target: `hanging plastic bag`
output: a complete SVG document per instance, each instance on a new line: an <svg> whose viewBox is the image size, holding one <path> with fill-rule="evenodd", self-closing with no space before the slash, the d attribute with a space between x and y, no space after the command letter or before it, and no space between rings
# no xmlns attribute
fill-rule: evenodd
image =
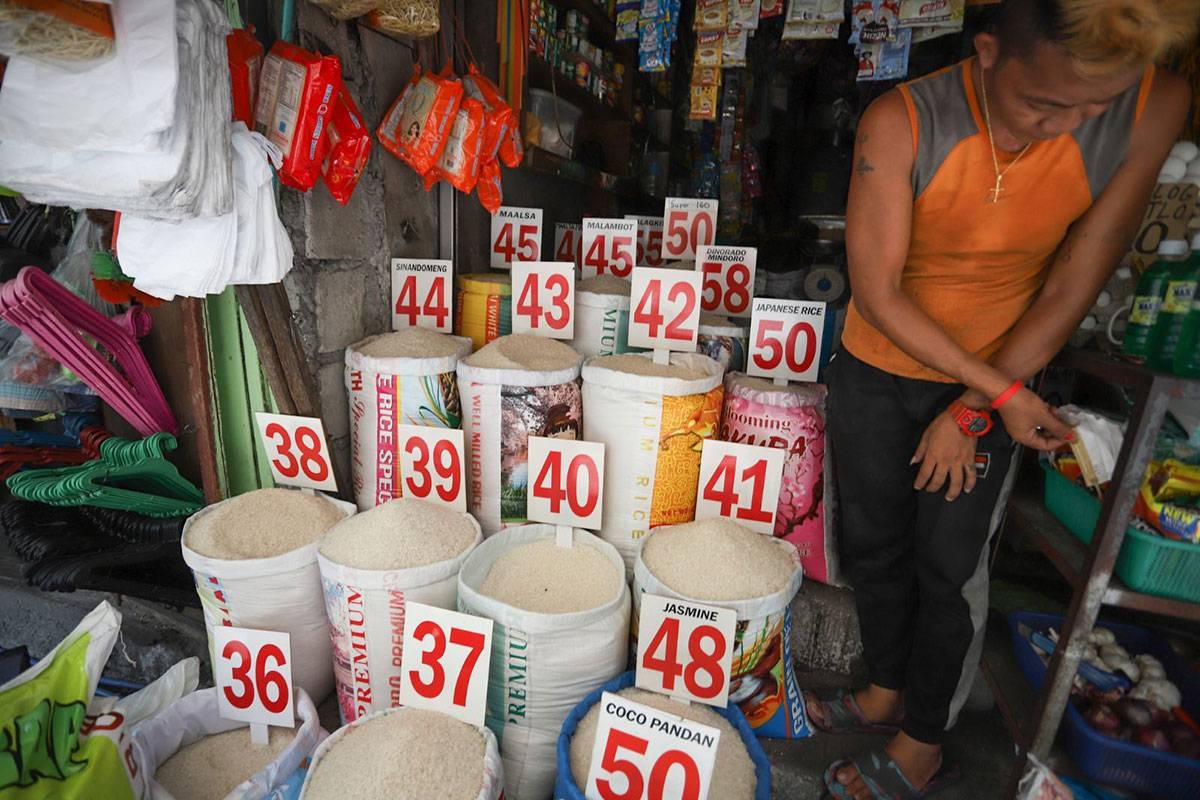
<svg viewBox="0 0 1200 800"><path fill-rule="evenodd" d="M489 213L494 215L503 203L503 196L500 166L494 158L483 163L480 168L480 172L476 187L477 196L481 204Z"/></svg>
<svg viewBox="0 0 1200 800"><path fill-rule="evenodd" d="M319 177L330 147L330 138L324 134L329 122L333 96L340 84L341 64L336 56L321 56L277 40L264 61L259 83L255 114L255 129L283 151L283 163L278 175L284 184L302 191L311 189Z"/></svg>
<svg viewBox="0 0 1200 800"><path fill-rule="evenodd" d="M329 125L328 132L331 145L329 155L322 171L322 178L331 195L343 206L348 202L365 168L371 148L371 137L356 103L340 80Z"/></svg>
<svg viewBox="0 0 1200 800"><path fill-rule="evenodd" d="M233 119L244 122L248 128L253 128L259 80L264 56L264 49L253 33L253 27L247 29L237 29L227 34L226 38L231 84Z"/></svg>
<svg viewBox="0 0 1200 800"><path fill-rule="evenodd" d="M449 131L462 100L463 84L450 76L447 68L442 74L424 73L415 66L413 78L393 103L377 131L380 141L386 149L422 175L428 172L436 165L448 138Z"/></svg>
<svg viewBox="0 0 1200 800"><path fill-rule="evenodd" d="M478 181L482 147L485 130L485 115L483 103L468 97L462 101L436 166L424 175L426 192L440 180L444 180L462 193L471 193Z"/></svg>

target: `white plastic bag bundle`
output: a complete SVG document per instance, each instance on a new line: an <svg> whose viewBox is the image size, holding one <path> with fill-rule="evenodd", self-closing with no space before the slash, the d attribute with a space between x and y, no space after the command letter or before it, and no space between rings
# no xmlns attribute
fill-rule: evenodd
<svg viewBox="0 0 1200 800"><path fill-rule="evenodd" d="M620 354L629 351L628 332L630 297L616 294L598 293L580 290L576 293L575 316L575 337L570 344L585 357Z"/></svg>
<svg viewBox="0 0 1200 800"><path fill-rule="evenodd" d="M217 688L207 688L183 696L153 718L136 727L133 733L133 743L152 795L157 800L173 800L173 796L153 778L158 769L181 749L207 736L242 728L246 729L246 747L251 746L249 730L245 722L223 719L218 715ZM303 689L297 688L294 695L294 707L298 723L293 740L277 757L259 772L243 781L225 800L262 800L269 797L287 796L290 788L298 791L303 779L303 766L317 747L329 735L321 728L316 707Z"/></svg>
<svg viewBox="0 0 1200 800"><path fill-rule="evenodd" d="M529 436L555 436L560 438L579 439L583 416L579 382L580 366L550 371L480 368L460 361L457 366L458 385L463 407L462 425L466 438L468 509L479 522L486 536L509 526L526 522L526 492L529 479L527 465L527 440Z"/></svg>
<svg viewBox="0 0 1200 800"><path fill-rule="evenodd" d="M627 575L631 574L639 540L655 526L686 522L693 520L703 440L716 437L722 402L722 367L710 358L696 353L677 353L671 355L670 364L702 371L706 377L692 380L634 375L596 366L593 358L583 365L584 441L604 442L606 463L612 466L606 471L601 537L615 546L625 560Z"/></svg>
<svg viewBox="0 0 1200 800"><path fill-rule="evenodd" d="M359 569L332 561L317 553L333 650L333 662L340 713L343 722L351 722L372 712L399 706L399 694L406 604L412 602L453 610L456 606L459 569L471 552L483 539L478 523L469 515L463 513L477 532L473 544L453 559L408 569L386 570Z"/></svg>
<svg viewBox="0 0 1200 800"><path fill-rule="evenodd" d="M229 130L231 116L230 79L225 39L229 26L222 7L207 0L160 1L116 4L118 15L136 5L152 9L145 13L173 18L177 69L173 98L160 89L149 94L160 99L149 110L138 90L120 91L112 102L97 103L81 100L50 104L48 113L34 113L38 127L0 134L0 183L36 202L86 208L102 208L165 219L181 219L199 215L210 216L227 213L233 203ZM83 147L46 143L63 134L41 134L64 125L74 139L77 129L69 120L78 104L89 118L102 111L123 122L97 126L106 136L104 142ZM150 63L133 63L128 70L163 72L168 50L157 47L141 53ZM89 77L71 96L105 97L110 90L101 88L105 75ZM156 131L163 107L170 113L168 125ZM126 49L126 43L118 37L117 52ZM22 107L38 102L27 95ZM22 82L29 88L34 78Z"/></svg>
<svg viewBox="0 0 1200 800"><path fill-rule="evenodd" d="M552 794L556 770L556 743L562 724L572 709L594 689L621 673L626 668L630 612L630 592L622 581L619 593L601 606L585 612L554 614L528 612L479 593L492 565L507 552L530 542L555 538L555 526L536 524L511 528L484 541L464 563L459 574L459 610L495 621L487 709L487 724L498 737L504 763L505 795L509 800L543 800ZM574 547L592 547L600 551L619 571L624 567L616 549L586 531L574 530Z"/></svg>
<svg viewBox="0 0 1200 800"><path fill-rule="evenodd" d="M191 550L186 543L191 526L224 504L218 503L200 510L185 523L181 543L184 560L193 571L209 634L210 653L212 646L211 630L215 627L232 626L285 632L289 633L293 660L292 681L305 690L315 702L320 703L334 688L332 653L317 555L317 542L271 558L235 560L211 558ZM327 498L349 517L356 510L352 504Z"/></svg>
<svg viewBox="0 0 1200 800"><path fill-rule="evenodd" d="M471 340L464 337L454 337L463 347L454 356L429 358L384 358L364 355L360 350L381 337L373 336L347 347L345 354L345 374L350 420L352 477L356 503L361 512L403 495L399 483L397 425L421 425L454 429L461 426L462 407L455 370L459 359L470 352Z"/></svg>

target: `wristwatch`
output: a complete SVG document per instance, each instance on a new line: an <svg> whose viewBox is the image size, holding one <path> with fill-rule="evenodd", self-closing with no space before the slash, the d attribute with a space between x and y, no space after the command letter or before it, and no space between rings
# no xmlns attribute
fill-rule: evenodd
<svg viewBox="0 0 1200 800"><path fill-rule="evenodd" d="M956 400L948 407L948 412L964 434L969 437L976 438L982 437L990 431L993 425L991 415L985 410L976 410L968 407L960 400Z"/></svg>

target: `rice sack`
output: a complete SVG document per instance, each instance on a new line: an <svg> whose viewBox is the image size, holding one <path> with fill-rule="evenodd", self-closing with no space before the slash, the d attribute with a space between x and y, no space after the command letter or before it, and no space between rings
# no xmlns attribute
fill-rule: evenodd
<svg viewBox="0 0 1200 800"><path fill-rule="evenodd" d="M456 281L454 328L456 334L469 338L476 350L497 338L511 333L512 306L512 286L510 274L498 274L482 273L457 276Z"/></svg>
<svg viewBox="0 0 1200 800"><path fill-rule="evenodd" d="M744 320L734 320L718 315L701 313L697 343L697 351L719 362L726 372L743 372L746 368L746 361L749 345L749 323Z"/></svg>
<svg viewBox="0 0 1200 800"><path fill-rule="evenodd" d="M629 280L609 275L601 275L581 280L576 288L575 315L575 338L570 344L585 357L620 354L629 351L628 336L631 285Z"/></svg>

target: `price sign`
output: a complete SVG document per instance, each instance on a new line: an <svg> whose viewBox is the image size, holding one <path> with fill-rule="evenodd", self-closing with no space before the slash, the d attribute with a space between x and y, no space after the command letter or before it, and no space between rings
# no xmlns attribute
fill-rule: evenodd
<svg viewBox="0 0 1200 800"><path fill-rule="evenodd" d="M392 260L392 330L400 330L413 327L421 327L452 334L452 284L453 268L450 260L397 259Z"/></svg>
<svg viewBox="0 0 1200 800"><path fill-rule="evenodd" d="M751 247L734 247L703 245L697 248L697 268L703 276L701 305L704 311L742 317L750 313L758 249Z"/></svg>
<svg viewBox="0 0 1200 800"><path fill-rule="evenodd" d="M405 605L405 618L402 649L403 663L400 678L399 701L401 705L443 712L472 725L481 726L484 722L492 644L493 624L492 620L409 601Z"/></svg>
<svg viewBox="0 0 1200 800"><path fill-rule="evenodd" d="M661 350L694 351L697 343L700 308L701 273L659 268L639 268L634 271L631 290L632 307L633 311L630 317L628 343L632 347L640 347Z"/></svg>
<svg viewBox="0 0 1200 800"><path fill-rule="evenodd" d="M638 646L636 665L636 685L640 688L682 699L723 707L727 706L737 613L731 609L703 605L693 602L645 594L640 599Z"/></svg>
<svg viewBox="0 0 1200 800"><path fill-rule="evenodd" d="M704 440L697 494L696 519L723 517L734 520L748 528L767 535L773 535L786 453L783 449L710 440Z"/></svg>
<svg viewBox="0 0 1200 800"><path fill-rule="evenodd" d="M512 333L527 333L559 339L574 339L575 278L573 265L569 262L519 262L512 265L512 282L514 302L512 306Z"/></svg>
<svg viewBox="0 0 1200 800"><path fill-rule="evenodd" d="M290 637L289 633L219 626L210 629L213 646L213 676L217 691L218 713L220 718L250 722L252 742L267 743L266 725L294 727L294 702L291 669Z"/></svg>
<svg viewBox="0 0 1200 800"><path fill-rule="evenodd" d="M603 503L604 443L540 437L528 437L528 474L534 478L527 494L527 518L538 522L594 530L600 530Z"/></svg>
<svg viewBox="0 0 1200 800"><path fill-rule="evenodd" d="M556 223L553 254L556 261L573 263L576 268L580 268L581 262L582 236L582 226L574 223Z"/></svg>
<svg viewBox="0 0 1200 800"><path fill-rule="evenodd" d="M629 700L613 693L603 692L600 713L590 768L584 790L588 800L631 800L673 798L684 800L705 800L709 793L717 745L721 735L719 730Z"/></svg>
<svg viewBox="0 0 1200 800"><path fill-rule="evenodd" d="M823 333L826 304L822 302L796 301L755 298L753 304L748 372L752 376L785 380L812 382L817 378Z"/></svg>
<svg viewBox="0 0 1200 800"><path fill-rule="evenodd" d="M492 217L491 230L490 267L506 269L515 261L538 261L541 257L542 225L543 213L541 209L502 206Z"/></svg>
<svg viewBox="0 0 1200 800"><path fill-rule="evenodd" d="M463 430L400 424L397 428L398 454L403 496L434 502L460 512L466 512L464 434Z"/></svg>
<svg viewBox="0 0 1200 800"><path fill-rule="evenodd" d="M269 461L274 481L279 484L336 492L337 488L322 423L319 418L301 417L258 412L255 416Z"/></svg>
<svg viewBox="0 0 1200 800"><path fill-rule="evenodd" d="M667 198L665 206L663 248L663 253L668 260L695 260L698 247L704 245L711 245L715 238L718 201L709 199L681 198Z"/></svg>
<svg viewBox="0 0 1200 800"><path fill-rule="evenodd" d="M637 241L636 266L661 267L665 265L662 252L664 218L652 216L626 215L625 219L634 219L637 224Z"/></svg>
<svg viewBox="0 0 1200 800"><path fill-rule="evenodd" d="M637 221L629 219L588 218L583 220L581 274L585 278L606 274L624 278L629 277L635 265L637 250Z"/></svg>

